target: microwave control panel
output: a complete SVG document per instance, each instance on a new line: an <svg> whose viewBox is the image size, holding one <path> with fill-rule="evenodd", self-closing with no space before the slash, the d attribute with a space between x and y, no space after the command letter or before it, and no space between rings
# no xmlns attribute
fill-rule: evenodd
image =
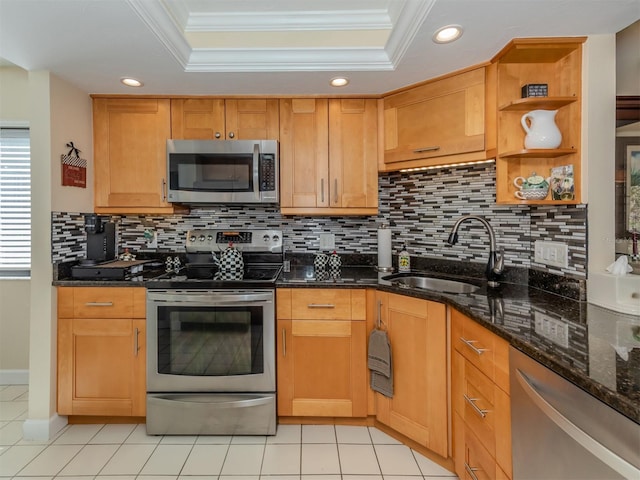
<svg viewBox="0 0 640 480"><path fill-rule="evenodd" d="M272 154L260 154L259 177L259 187L260 191L272 191L276 190L276 165L275 156Z"/></svg>

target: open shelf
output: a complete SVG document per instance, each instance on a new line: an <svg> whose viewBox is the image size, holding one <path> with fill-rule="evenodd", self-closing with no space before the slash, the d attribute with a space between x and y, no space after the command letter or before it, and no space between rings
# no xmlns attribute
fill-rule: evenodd
<svg viewBox="0 0 640 480"><path fill-rule="evenodd" d="M566 148L561 149L525 149L498 154L500 158L510 159L531 158L554 158L566 155L578 153L576 149Z"/></svg>
<svg viewBox="0 0 640 480"><path fill-rule="evenodd" d="M569 97L529 97L515 100L498 108L501 111L528 111L534 109L558 109L575 102L579 99L574 96Z"/></svg>

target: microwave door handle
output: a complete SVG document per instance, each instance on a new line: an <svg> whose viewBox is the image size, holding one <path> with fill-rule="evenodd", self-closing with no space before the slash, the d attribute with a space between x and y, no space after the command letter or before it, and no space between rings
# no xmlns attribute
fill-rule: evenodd
<svg viewBox="0 0 640 480"><path fill-rule="evenodd" d="M260 200L259 170L260 172L260 146L259 142L255 142L253 150L253 178L259 180L254 183L254 193L256 200Z"/></svg>

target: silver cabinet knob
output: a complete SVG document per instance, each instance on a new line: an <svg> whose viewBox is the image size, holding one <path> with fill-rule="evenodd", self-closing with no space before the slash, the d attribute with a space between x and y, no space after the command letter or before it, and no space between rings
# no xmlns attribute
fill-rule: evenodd
<svg viewBox="0 0 640 480"><path fill-rule="evenodd" d="M232 139L236 136L235 135L233 132L229 132L228 136L230 136L228 137Z"/></svg>
<svg viewBox="0 0 640 480"><path fill-rule="evenodd" d="M215 136L216 140L217 139L221 138L221 134L220 132L216 132L214 136Z"/></svg>

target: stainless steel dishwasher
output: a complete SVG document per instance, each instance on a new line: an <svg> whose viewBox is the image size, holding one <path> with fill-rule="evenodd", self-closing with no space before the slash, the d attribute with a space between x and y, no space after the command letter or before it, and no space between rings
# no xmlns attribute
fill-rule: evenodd
<svg viewBox="0 0 640 480"><path fill-rule="evenodd" d="M561 480L572 479L595 479L599 480L618 479L640 479L640 426L515 348L510 347L510 372L513 460L513 478L518 480L527 479Z"/></svg>

